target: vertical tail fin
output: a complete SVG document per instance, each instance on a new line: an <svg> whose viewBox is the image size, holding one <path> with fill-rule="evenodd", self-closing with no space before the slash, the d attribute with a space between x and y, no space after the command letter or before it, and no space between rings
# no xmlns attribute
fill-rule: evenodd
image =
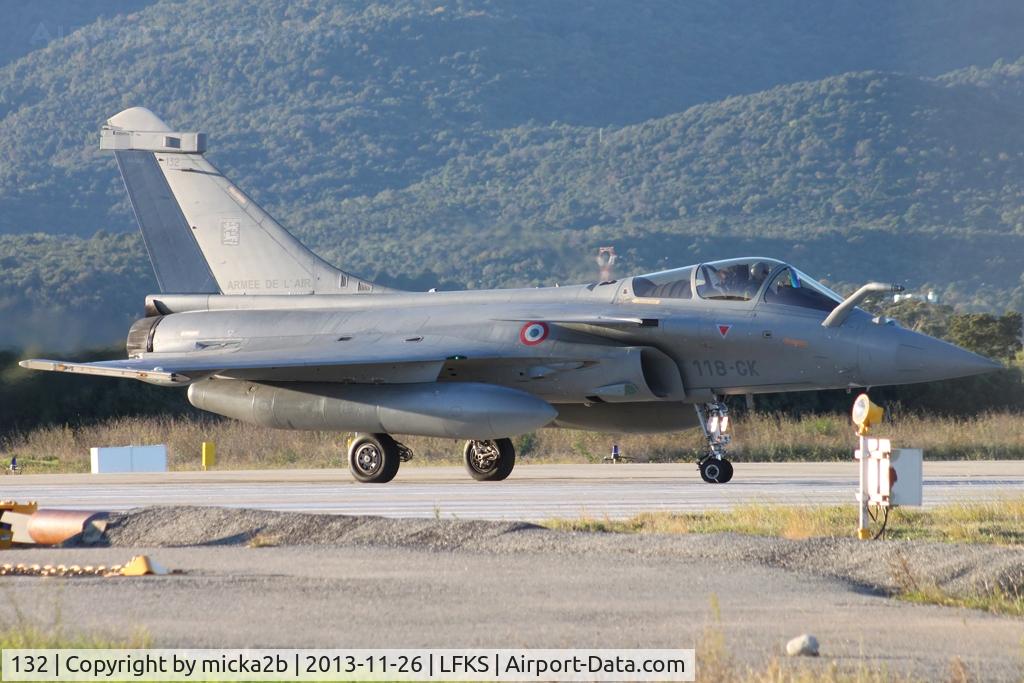
<svg viewBox="0 0 1024 683"><path fill-rule="evenodd" d="M101 131L100 149L113 150L162 292L182 293L281 294L357 293L391 291L330 266L303 245L205 159L206 137L203 133L174 132L151 111L136 106L111 117Z"/></svg>

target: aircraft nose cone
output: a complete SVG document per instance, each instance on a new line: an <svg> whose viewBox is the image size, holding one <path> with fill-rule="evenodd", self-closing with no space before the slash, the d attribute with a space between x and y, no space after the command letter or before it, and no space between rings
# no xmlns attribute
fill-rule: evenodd
<svg viewBox="0 0 1024 683"><path fill-rule="evenodd" d="M904 384L956 378L992 372L1003 367L998 363L944 341L922 334L901 328L880 325L878 330L869 331L862 339L860 369L864 385Z"/></svg>
<svg viewBox="0 0 1024 683"><path fill-rule="evenodd" d="M985 373L1000 368L999 364L977 354L965 350L952 344L923 335L919 335L914 339L898 344L895 355L896 372L922 378L909 381L931 381L935 379L947 379Z"/></svg>

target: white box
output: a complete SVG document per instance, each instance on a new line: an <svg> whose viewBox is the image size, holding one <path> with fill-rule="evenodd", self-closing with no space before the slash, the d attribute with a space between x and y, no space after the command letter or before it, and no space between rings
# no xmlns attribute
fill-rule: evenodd
<svg viewBox="0 0 1024 683"><path fill-rule="evenodd" d="M869 503L885 506L921 506L923 498L923 478L922 473L923 453L922 449L892 449L891 452L885 450L873 451L867 463L867 488Z"/></svg>
<svg viewBox="0 0 1024 683"><path fill-rule="evenodd" d="M891 466L890 505L921 506L923 499L923 449L904 449L893 449L891 456Z"/></svg>
<svg viewBox="0 0 1024 683"><path fill-rule="evenodd" d="M91 461L91 470L92 474L105 473L118 473L131 472L131 447L94 447L90 449Z"/></svg>
<svg viewBox="0 0 1024 683"><path fill-rule="evenodd" d="M94 447L90 449L91 459L91 470L92 474L107 473L156 472L167 472L167 449L165 444L148 446L102 447Z"/></svg>

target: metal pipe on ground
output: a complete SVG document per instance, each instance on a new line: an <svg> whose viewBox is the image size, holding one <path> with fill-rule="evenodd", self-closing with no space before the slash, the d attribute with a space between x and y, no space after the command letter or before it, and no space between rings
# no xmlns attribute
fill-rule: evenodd
<svg viewBox="0 0 1024 683"><path fill-rule="evenodd" d="M34 513L28 520L28 533L34 542L41 545L57 545L81 534L86 544L97 541L105 528L109 513L105 512L74 510L49 510L43 509Z"/></svg>

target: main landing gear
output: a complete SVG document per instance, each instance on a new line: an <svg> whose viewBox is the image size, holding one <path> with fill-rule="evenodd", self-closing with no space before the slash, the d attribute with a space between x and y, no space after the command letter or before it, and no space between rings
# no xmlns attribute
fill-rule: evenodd
<svg viewBox="0 0 1024 683"><path fill-rule="evenodd" d="M387 483L395 477L401 463L410 460L413 456L412 450L389 435L381 433L373 434L359 433L350 441L348 449L348 461L350 470L355 479L364 483ZM503 438L494 440L472 440L466 442L463 453L465 465L470 476L479 481L502 481L510 475L515 465L515 449L510 439Z"/></svg>
<svg viewBox="0 0 1024 683"><path fill-rule="evenodd" d="M467 441L464 448L464 460L467 471L476 481L500 481L506 479L512 472L515 462L515 449L510 439L505 438L494 440L475 440Z"/></svg>
<svg viewBox="0 0 1024 683"><path fill-rule="evenodd" d="M358 481L365 483L386 483L392 480L398 472L400 463L410 460L413 456L413 451L387 434L370 434L360 433L349 443L348 456L349 467L352 474Z"/></svg>
<svg viewBox="0 0 1024 683"><path fill-rule="evenodd" d="M712 402L696 406L699 421L707 442L707 449L698 462L698 466L702 479L708 483L725 483L731 480L733 473L733 467L730 461L726 459L726 447L732 439L727 433L729 425L728 410L724 403L716 400Z"/></svg>

